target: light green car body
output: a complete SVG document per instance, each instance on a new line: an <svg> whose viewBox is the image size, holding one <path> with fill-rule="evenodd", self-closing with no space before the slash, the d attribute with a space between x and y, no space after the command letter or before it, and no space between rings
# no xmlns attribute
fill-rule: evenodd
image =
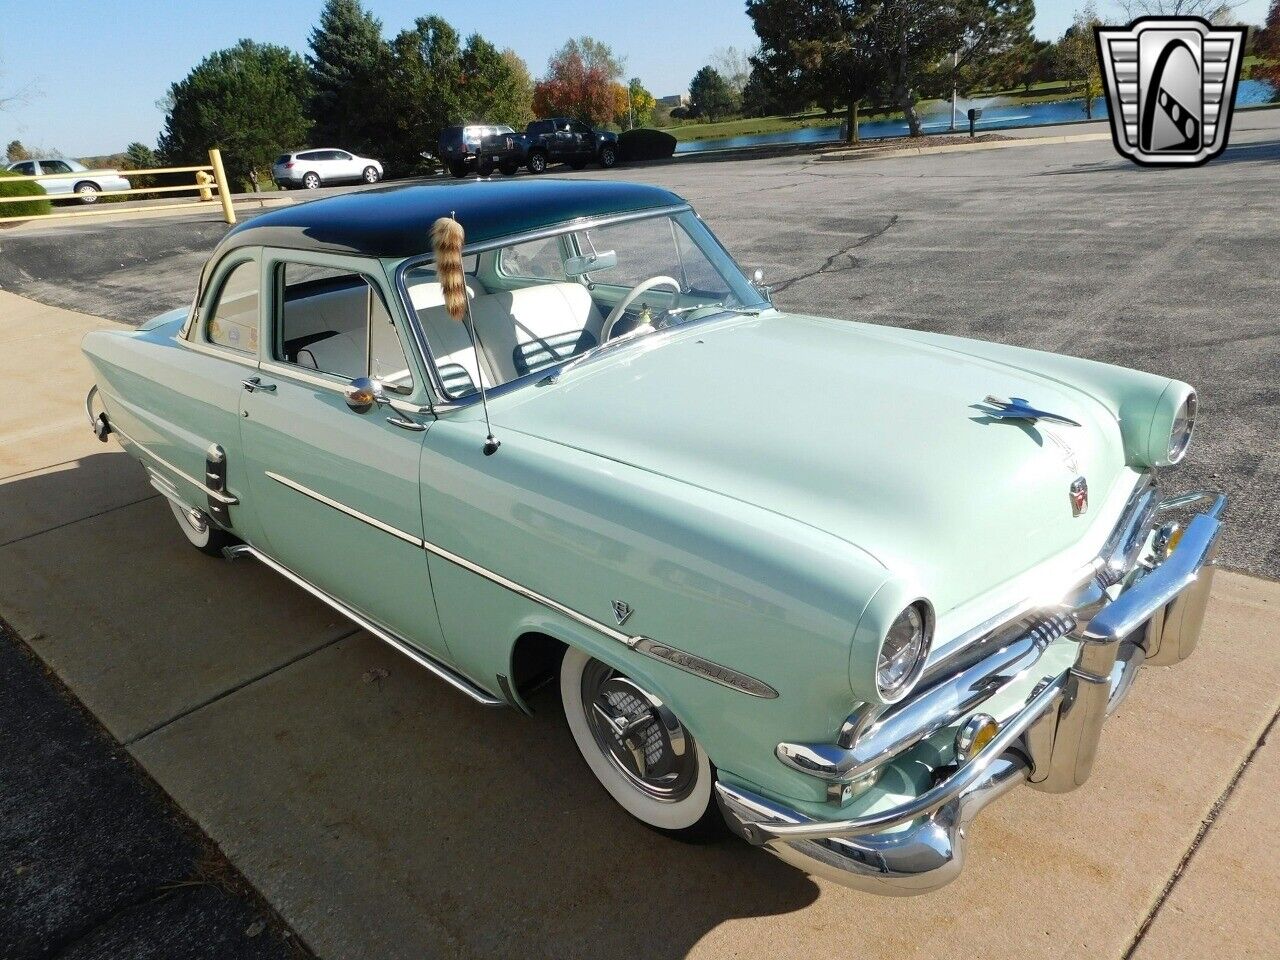
<svg viewBox="0 0 1280 960"><path fill-rule="evenodd" d="M427 429L415 434L349 411L340 393L290 379L264 361L229 357L182 338L188 310L160 316L137 332L93 332L84 339L103 405L119 440L192 507L203 503L207 448L225 449L234 534L501 700L522 708L513 653L526 637L546 636L581 649L632 677L667 703L705 749L721 779L778 799L816 819L836 819L921 790L925 767L910 753L850 808L830 805L822 782L778 761L779 742L831 742L858 704L879 701L874 668L884 632L908 603L925 598L936 615L934 658L946 653L948 640L1096 558L1137 486L1165 456L1173 420L1191 388L1175 380L1063 356L922 332L795 315L768 308L756 315L723 314L664 331L546 380L489 398L498 453L486 457L481 406L437 406L417 355L416 393L402 402L421 407ZM1056 428L992 419L982 405L986 397L1021 397L1080 424ZM400 259L367 260L334 254L311 259L375 271L393 305ZM398 537L274 481L274 473L410 536ZM267 373L280 388L272 396L244 391L241 380ZM1068 487L1087 476L1091 504L1074 516ZM948 762L949 734L924 743L936 766ZM1062 641L1045 656L1069 668L1075 644ZM756 696L736 683L741 674L777 694ZM625 642L641 636L662 645L664 657ZM625 602L633 613L618 625L613 601ZM266 281L273 252L257 249ZM1010 704L1026 698L1026 685L1006 692Z"/></svg>

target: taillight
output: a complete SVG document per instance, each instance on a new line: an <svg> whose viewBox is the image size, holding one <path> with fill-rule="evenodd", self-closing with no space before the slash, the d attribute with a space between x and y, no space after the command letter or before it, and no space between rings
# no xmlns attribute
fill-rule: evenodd
<svg viewBox="0 0 1280 960"><path fill-rule="evenodd" d="M291 169L294 165L294 161L288 161L282 166L286 169Z"/></svg>

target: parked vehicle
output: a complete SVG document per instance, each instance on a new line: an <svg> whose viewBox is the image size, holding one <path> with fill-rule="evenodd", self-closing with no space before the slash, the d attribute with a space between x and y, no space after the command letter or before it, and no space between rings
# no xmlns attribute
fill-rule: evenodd
<svg viewBox="0 0 1280 960"><path fill-rule="evenodd" d="M910 894L942 886L961 870L968 822L995 797L1021 783L1056 793L1086 781L1104 724L1144 665L1176 664L1194 650L1201 629L1225 498L1209 490L1172 497L1162 486L1186 454L1196 419L1196 392L1176 379L1011 346L783 312L745 275L684 199L659 188L618 182L540 180L370 192L268 211L228 232L203 270L192 308L160 315L136 331L94 330L82 343L97 380L86 402L93 429L138 458L191 544L210 554L254 557L358 623L478 703L527 711L541 685L556 682L570 731L591 772L628 813L662 832L698 834L724 821L742 837L813 873L877 893ZM427 239L435 223L456 214L466 245L438 263ZM455 769L448 776L500 777L500 771Z"/></svg>
<svg viewBox="0 0 1280 960"><path fill-rule="evenodd" d="M441 133L438 145L438 157L455 178L461 178L472 172L480 172L481 144L488 138L515 134L511 127L503 125L472 125L447 126ZM505 161L501 166L504 173L515 173L518 165L508 167ZM488 172L487 164L484 171Z"/></svg>
<svg viewBox="0 0 1280 960"><path fill-rule="evenodd" d="M277 186L282 189L297 187L315 189L327 184L362 182L372 184L379 182L383 176L383 165L377 160L360 156L344 150L327 148L319 148L284 154L276 159L272 167L272 177Z"/></svg>
<svg viewBox="0 0 1280 960"><path fill-rule="evenodd" d="M56 199L74 197L84 204L94 204L98 199L98 193L131 189L130 181L114 170L91 170L77 161L59 158L41 158L10 163L6 169L22 176L37 176L48 175L48 179L40 179L36 181L50 197Z"/></svg>
<svg viewBox="0 0 1280 960"><path fill-rule="evenodd" d="M589 162L597 162L606 169L615 166L620 158L617 134L605 131L596 131L584 123L566 117L530 122L524 134L507 134L485 137L479 149L478 172L485 173L496 167L508 176L524 165L531 173L540 174L553 164L564 163L577 170L585 168Z"/></svg>

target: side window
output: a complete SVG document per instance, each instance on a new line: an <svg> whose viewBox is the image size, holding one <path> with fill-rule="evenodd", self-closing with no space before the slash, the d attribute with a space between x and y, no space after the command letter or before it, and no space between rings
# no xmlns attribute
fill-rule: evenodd
<svg viewBox="0 0 1280 960"><path fill-rule="evenodd" d="M42 173L70 173L72 171L69 165L63 161L59 160L47 160L41 162Z"/></svg>
<svg viewBox="0 0 1280 960"><path fill-rule="evenodd" d="M563 281L567 279L561 257L560 241L557 236L501 248L498 255L497 271L505 277L541 280Z"/></svg>
<svg viewBox="0 0 1280 960"><path fill-rule="evenodd" d="M236 265L227 276L218 294L218 301L208 316L205 333L206 342L249 356L256 356L258 347L259 313L259 267L257 261L249 260Z"/></svg>
<svg viewBox="0 0 1280 960"><path fill-rule="evenodd" d="M581 122L575 121L571 123L570 128L572 132L583 135L589 135L593 132L591 128Z"/></svg>
<svg viewBox="0 0 1280 960"><path fill-rule="evenodd" d="M369 375L394 391L410 393L413 381L403 347L379 289L365 275L344 269L285 262L277 270L277 309L273 350L273 359L349 379Z"/></svg>
<svg viewBox="0 0 1280 960"><path fill-rule="evenodd" d="M30 176L35 174L35 162L28 161L17 164L13 169L18 175Z"/></svg>

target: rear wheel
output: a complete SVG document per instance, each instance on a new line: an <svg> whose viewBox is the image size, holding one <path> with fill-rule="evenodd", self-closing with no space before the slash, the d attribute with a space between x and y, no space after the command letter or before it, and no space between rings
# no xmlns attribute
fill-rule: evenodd
<svg viewBox="0 0 1280 960"><path fill-rule="evenodd" d="M494 168L492 161L488 160L477 160L477 172L480 177L488 177L492 175Z"/></svg>
<svg viewBox="0 0 1280 960"><path fill-rule="evenodd" d="M452 176L459 179L467 177L467 167L465 163L454 161L449 166L449 170Z"/></svg>
<svg viewBox="0 0 1280 960"><path fill-rule="evenodd" d="M546 155L539 151L535 151L528 156L527 165L529 172L533 174L540 174L545 172L547 168L547 160Z"/></svg>
<svg viewBox="0 0 1280 960"><path fill-rule="evenodd" d="M169 505L183 533L191 544L202 552L212 556L220 557L224 547L240 542L237 538L212 524L208 517L199 511L183 507L173 501L169 501Z"/></svg>
<svg viewBox="0 0 1280 960"><path fill-rule="evenodd" d="M321 185L321 179L317 173L309 172L302 177L302 184L305 189L311 190L318 189Z"/></svg>
<svg viewBox="0 0 1280 960"><path fill-rule="evenodd" d="M513 176L518 172L519 166L515 161L507 160L500 164L499 169L504 176Z"/></svg>
<svg viewBox="0 0 1280 960"><path fill-rule="evenodd" d="M572 647L566 650L560 672L562 702L570 731L590 769L612 797L632 816L654 829L687 841L723 835L724 825L714 800L712 767L703 749L663 702L634 681L600 661Z"/></svg>
<svg viewBox="0 0 1280 960"><path fill-rule="evenodd" d="M582 170L587 166L587 162L583 160L570 161L568 165L574 170Z"/></svg>
<svg viewBox="0 0 1280 960"><path fill-rule="evenodd" d="M372 166L368 166L363 171L362 176L365 183L372 184L377 183L381 178L377 169Z"/></svg>
<svg viewBox="0 0 1280 960"><path fill-rule="evenodd" d="M87 205L96 203L98 198L99 188L96 184L85 182L76 185L75 192L80 202Z"/></svg>

